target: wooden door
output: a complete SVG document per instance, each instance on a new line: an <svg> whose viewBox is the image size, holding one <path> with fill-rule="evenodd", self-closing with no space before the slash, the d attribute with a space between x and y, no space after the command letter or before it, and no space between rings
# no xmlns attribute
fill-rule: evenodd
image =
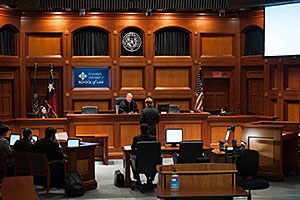
<svg viewBox="0 0 300 200"><path fill-rule="evenodd" d="M204 109L207 110L219 110L224 106L229 107L229 97L230 83L230 79L216 79L207 78L204 82Z"/></svg>
<svg viewBox="0 0 300 200"><path fill-rule="evenodd" d="M10 80L0 80L0 119L5 119L12 118L12 104L13 100L12 95L12 81Z"/></svg>
<svg viewBox="0 0 300 200"><path fill-rule="evenodd" d="M251 114L264 115L264 80L262 79L256 78L258 79L248 79L247 83L248 87L247 96L248 96L247 105L247 114Z"/></svg>

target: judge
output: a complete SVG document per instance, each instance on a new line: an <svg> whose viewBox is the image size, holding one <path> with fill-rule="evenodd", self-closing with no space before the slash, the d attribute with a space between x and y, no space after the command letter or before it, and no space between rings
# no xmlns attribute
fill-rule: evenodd
<svg viewBox="0 0 300 200"><path fill-rule="evenodd" d="M124 113L122 114L133 114L133 113L137 114L139 111L138 107L137 106L137 105L133 99L133 95L131 93L127 93L126 98L125 100L120 103L118 113L120 114Z"/></svg>

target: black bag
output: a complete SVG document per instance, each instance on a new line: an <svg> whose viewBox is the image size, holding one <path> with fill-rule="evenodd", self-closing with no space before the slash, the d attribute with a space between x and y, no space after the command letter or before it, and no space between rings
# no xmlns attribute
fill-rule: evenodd
<svg viewBox="0 0 300 200"><path fill-rule="evenodd" d="M81 176L77 171L73 171L68 174L65 179L65 193L69 195L69 196L76 197L84 195L85 192L84 187Z"/></svg>
<svg viewBox="0 0 300 200"><path fill-rule="evenodd" d="M116 170L114 176L114 185L117 187L123 187L124 185L124 176L120 170Z"/></svg>

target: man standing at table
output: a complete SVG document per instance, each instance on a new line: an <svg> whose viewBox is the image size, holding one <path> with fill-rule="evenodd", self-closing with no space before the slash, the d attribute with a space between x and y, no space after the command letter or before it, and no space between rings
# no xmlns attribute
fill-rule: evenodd
<svg viewBox="0 0 300 200"><path fill-rule="evenodd" d="M140 119L140 124L147 123L149 127L149 130L148 130L151 135L156 136L156 125L159 121L159 113L157 109L153 108L153 102L151 98L149 96L145 101L146 107L142 111Z"/></svg>
<svg viewBox="0 0 300 200"><path fill-rule="evenodd" d="M118 113L121 114L135 114L133 113L137 114L139 111L138 107L137 106L137 105L133 99L133 97L132 93L127 93L126 98L125 100L120 103Z"/></svg>

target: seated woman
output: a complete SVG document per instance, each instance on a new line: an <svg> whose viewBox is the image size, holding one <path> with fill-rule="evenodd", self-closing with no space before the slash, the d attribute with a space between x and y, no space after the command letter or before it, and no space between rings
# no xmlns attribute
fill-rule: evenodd
<svg viewBox="0 0 300 200"><path fill-rule="evenodd" d="M53 116L51 116L51 114L47 112L47 110L45 106L40 106L39 109L38 117L41 118L53 118Z"/></svg>
<svg viewBox="0 0 300 200"><path fill-rule="evenodd" d="M223 116L231 116L232 114L232 112L229 112L228 108L225 106L224 105L221 109L220 114L218 115Z"/></svg>

